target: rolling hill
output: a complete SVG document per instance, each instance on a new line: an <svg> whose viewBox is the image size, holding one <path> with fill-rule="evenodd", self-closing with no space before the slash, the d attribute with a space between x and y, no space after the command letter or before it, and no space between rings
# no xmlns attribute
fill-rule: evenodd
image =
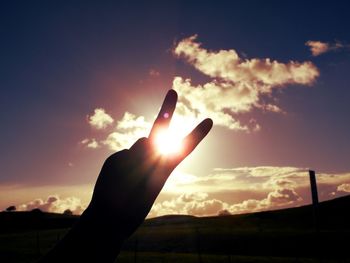
<svg viewBox="0 0 350 263"><path fill-rule="evenodd" d="M178 253L261 256L325 258L336 259L350 259L348 251L350 237L350 196L343 197L320 203L318 212L319 216L319 229L315 229L312 206L308 206L247 214L210 217L197 217L185 215L169 215L146 220L138 230L124 245L123 250L127 252ZM3 245L13 252L10 244L20 243L28 233L36 233L33 238L44 247L43 251L52 247L77 220L79 216L71 216L56 214L37 212L0 212L0 259ZM3 241L9 237L13 238L10 243Z"/></svg>

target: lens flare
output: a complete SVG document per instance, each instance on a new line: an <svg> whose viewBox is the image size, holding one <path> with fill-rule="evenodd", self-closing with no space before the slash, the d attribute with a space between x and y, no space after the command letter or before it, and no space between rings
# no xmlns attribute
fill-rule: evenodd
<svg viewBox="0 0 350 263"><path fill-rule="evenodd" d="M167 130L162 130L157 133L155 140L155 144L157 149L159 153L163 155L167 155L179 153L182 151L183 145L182 141L182 137L181 137L173 131Z"/></svg>

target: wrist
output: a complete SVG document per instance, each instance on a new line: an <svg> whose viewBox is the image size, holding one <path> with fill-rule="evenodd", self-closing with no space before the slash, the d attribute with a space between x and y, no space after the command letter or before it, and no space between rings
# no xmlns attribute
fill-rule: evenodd
<svg viewBox="0 0 350 263"><path fill-rule="evenodd" d="M108 207L105 205L101 205L101 202L95 202L93 199L92 201L82 215L80 221L83 226L87 225L88 226L96 231L104 233L105 231L110 236L116 236L120 240L124 241L131 236L142 223L144 221L144 217L136 213L127 213L130 211L124 211L124 209L119 208L119 209Z"/></svg>
<svg viewBox="0 0 350 263"><path fill-rule="evenodd" d="M46 263L47 262L97 262L114 262L125 239L116 228L111 228L112 225L97 214L94 208L89 206L83 213L78 221L61 241L57 244L55 248L48 253L40 262Z"/></svg>
<svg viewBox="0 0 350 263"><path fill-rule="evenodd" d="M123 242L126 238L123 233L123 226L121 223L119 218L115 215L111 215L109 211L100 208L94 205L90 204L81 216L77 224L79 228L87 229L95 235L107 238L108 236L108 240L114 240L118 241Z"/></svg>

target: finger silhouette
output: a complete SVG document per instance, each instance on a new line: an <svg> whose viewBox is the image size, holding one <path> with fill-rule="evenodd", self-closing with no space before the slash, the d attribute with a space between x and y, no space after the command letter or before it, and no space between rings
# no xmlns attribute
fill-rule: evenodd
<svg viewBox="0 0 350 263"><path fill-rule="evenodd" d="M171 89L168 92L161 107L160 111L156 119L150 132L149 137L152 141L155 136L159 130L163 129L167 129L171 120L174 111L176 106L177 98L178 97L176 91L175 91Z"/></svg>
<svg viewBox="0 0 350 263"><path fill-rule="evenodd" d="M209 118L208 118L204 120L199 124L197 126L194 130L183 139L183 146L184 150L182 151L180 155L176 156L174 161L176 166L177 165L191 153L209 132L211 129L213 125L213 121Z"/></svg>

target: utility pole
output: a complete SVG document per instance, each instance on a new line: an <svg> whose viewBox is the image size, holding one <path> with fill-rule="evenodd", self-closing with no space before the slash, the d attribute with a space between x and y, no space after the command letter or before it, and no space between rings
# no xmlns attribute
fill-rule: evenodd
<svg viewBox="0 0 350 263"><path fill-rule="evenodd" d="M311 190L312 202L313 212L313 216L315 229L318 233L319 232L319 228L318 207L319 202L318 198L317 185L315 171L311 170L309 170L310 182Z"/></svg>
<svg viewBox="0 0 350 263"><path fill-rule="evenodd" d="M138 238L136 235L135 243L134 258L134 263L137 263L138 259Z"/></svg>

